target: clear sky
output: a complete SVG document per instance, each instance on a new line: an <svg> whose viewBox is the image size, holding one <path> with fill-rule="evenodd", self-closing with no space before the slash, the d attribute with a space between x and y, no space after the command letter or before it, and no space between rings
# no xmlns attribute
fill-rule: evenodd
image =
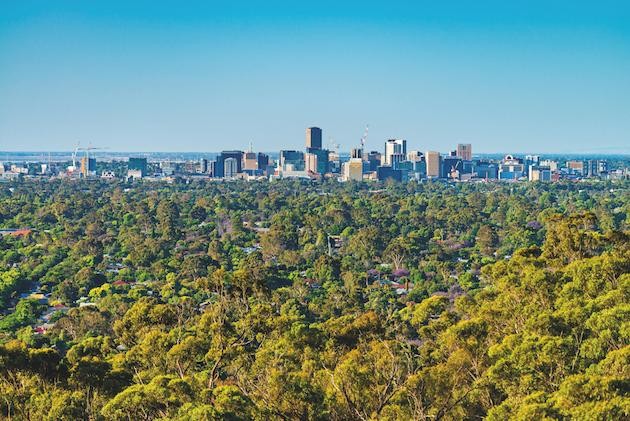
<svg viewBox="0 0 630 421"><path fill-rule="evenodd" d="M251 140L256 150L273 151L283 148L304 148L304 128L315 124L323 129L326 143L331 136L345 151L358 144L367 123L370 127L367 147L381 150L385 138L406 137L409 149L449 151L457 142L471 142L475 152L630 152L630 1L393 1L260 1L0 0L0 150L70 150L77 141L121 151L213 151L236 148L245 149Z"/></svg>

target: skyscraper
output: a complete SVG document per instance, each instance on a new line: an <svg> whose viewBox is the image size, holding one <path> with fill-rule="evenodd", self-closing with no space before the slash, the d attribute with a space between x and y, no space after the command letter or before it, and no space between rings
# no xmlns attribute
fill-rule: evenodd
<svg viewBox="0 0 630 421"><path fill-rule="evenodd" d="M427 177L438 178L441 176L441 157L439 152L433 151L428 151L425 153L426 169Z"/></svg>
<svg viewBox="0 0 630 421"><path fill-rule="evenodd" d="M322 149L322 130L317 127L310 127L306 129L306 147L314 149Z"/></svg>
<svg viewBox="0 0 630 421"><path fill-rule="evenodd" d="M208 172L208 160L205 158L201 158L199 162L199 172L204 174Z"/></svg>
<svg viewBox="0 0 630 421"><path fill-rule="evenodd" d="M258 169L258 165L257 154L254 152L250 151L243 153L243 170L254 170Z"/></svg>
<svg viewBox="0 0 630 421"><path fill-rule="evenodd" d="M269 165L269 156L263 153L259 152L257 155L257 165L258 169L263 170L267 170L267 166Z"/></svg>
<svg viewBox="0 0 630 421"><path fill-rule="evenodd" d="M239 162L235 158L231 157L225 159L223 164L224 166L224 172L223 176L226 178L231 178L235 176L238 172L238 166Z"/></svg>
<svg viewBox="0 0 630 421"><path fill-rule="evenodd" d="M242 163L243 151L224 151L220 153L216 160L213 177L224 177L226 172L225 163L226 159L233 158L236 162L236 169L235 173L239 173L242 172Z"/></svg>
<svg viewBox="0 0 630 421"><path fill-rule="evenodd" d="M461 158L463 160L468 161L472 160L472 148L471 144L458 144L457 147L457 156Z"/></svg>
<svg viewBox="0 0 630 421"><path fill-rule="evenodd" d="M406 146L406 140L402 139L390 139L386 141L385 146L384 161L384 165L392 166L392 161L393 163L392 156L395 154L401 154L405 157L407 153Z"/></svg>

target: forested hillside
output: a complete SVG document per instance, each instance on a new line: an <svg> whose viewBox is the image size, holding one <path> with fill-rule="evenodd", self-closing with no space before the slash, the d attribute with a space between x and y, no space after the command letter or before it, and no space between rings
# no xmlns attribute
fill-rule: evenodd
<svg viewBox="0 0 630 421"><path fill-rule="evenodd" d="M630 418L630 184L626 182L493 184L384 184L272 182L181 183L27 182L0 185L0 273L0 417L18 420L148 420L152 419L209 420L371 420L556 419L613 420Z"/></svg>

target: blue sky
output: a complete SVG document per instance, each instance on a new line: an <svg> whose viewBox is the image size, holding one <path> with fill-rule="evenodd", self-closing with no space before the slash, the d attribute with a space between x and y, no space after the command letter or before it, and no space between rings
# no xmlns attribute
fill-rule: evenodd
<svg viewBox="0 0 630 421"><path fill-rule="evenodd" d="M262 2L124 1L0 0L0 150L70 150L77 141L121 151L214 151L231 148L246 148L251 140L257 150L273 151L283 148L303 148L305 127L317 124L346 151L355 146L369 123L368 148L381 150L385 138L406 137L410 149L449 151L457 142L471 142L475 152L630 152L630 6L625 1L460 1Z"/></svg>

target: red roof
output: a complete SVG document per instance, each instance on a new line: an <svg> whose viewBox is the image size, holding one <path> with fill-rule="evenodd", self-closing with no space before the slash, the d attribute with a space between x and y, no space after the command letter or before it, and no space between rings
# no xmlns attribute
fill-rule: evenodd
<svg viewBox="0 0 630 421"><path fill-rule="evenodd" d="M8 235L15 236L24 236L29 234L33 231L30 229L19 229L17 230L12 232Z"/></svg>

